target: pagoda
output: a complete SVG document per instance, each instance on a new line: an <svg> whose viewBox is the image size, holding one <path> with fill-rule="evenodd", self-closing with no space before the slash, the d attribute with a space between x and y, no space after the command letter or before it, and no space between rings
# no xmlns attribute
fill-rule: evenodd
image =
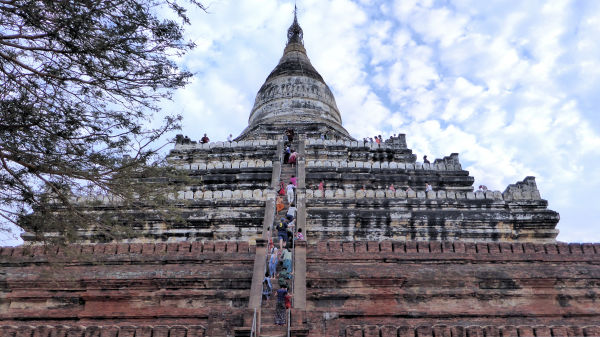
<svg viewBox="0 0 600 337"><path fill-rule="evenodd" d="M283 55L258 92L245 129L234 141L200 143L180 134L166 159L188 177L169 198L184 222L173 223L139 213L127 239L112 241L93 228L80 231L78 244L67 247L44 246L25 233L26 246L0 248L0 337L165 337L234 336L415 337L600 336L600 244L569 244L556 241L559 216L541 196L533 177L527 177L501 191L473 190L474 179L463 169L456 152L428 163L417 162L402 133L376 144L354 139L345 129L332 92L311 63L303 43L303 32L294 14ZM298 179L294 200L297 210L294 231L301 229L306 238L292 244L293 274L289 281L293 305L286 313L286 325L274 325L275 299L263 297L263 282L275 227L284 213L276 212L277 191L294 176ZM94 212L109 212L119 204L107 196L93 202ZM293 165L284 161L287 147L299 158ZM90 199L81 197L80 207L90 207Z"/></svg>

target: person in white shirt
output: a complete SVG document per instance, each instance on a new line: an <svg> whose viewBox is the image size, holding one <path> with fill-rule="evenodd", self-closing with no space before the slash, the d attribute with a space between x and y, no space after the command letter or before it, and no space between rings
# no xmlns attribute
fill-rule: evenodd
<svg viewBox="0 0 600 337"><path fill-rule="evenodd" d="M294 203L291 203L286 214L287 219L291 221L292 220L296 217L296 212L297 210Z"/></svg>
<svg viewBox="0 0 600 337"><path fill-rule="evenodd" d="M427 192L433 191L432 188L432 186L426 182L425 185L426 185L425 190Z"/></svg>
<svg viewBox="0 0 600 337"><path fill-rule="evenodd" d="M291 181L287 186L286 188L287 196L288 203L291 204L294 200L294 189L295 187Z"/></svg>

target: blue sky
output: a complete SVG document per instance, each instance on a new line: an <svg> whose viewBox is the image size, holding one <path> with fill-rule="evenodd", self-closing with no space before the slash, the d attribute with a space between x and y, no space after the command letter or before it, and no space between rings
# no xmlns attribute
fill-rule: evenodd
<svg viewBox="0 0 600 337"><path fill-rule="evenodd" d="M559 241L600 242L600 172L600 116L597 112L600 100L600 1L518 1L468 0L444 1L298 0L299 21L304 31L304 41L310 60L333 91L346 128L356 138L381 134L406 133L408 146L421 158L426 153L431 160L458 152L463 166L475 179L475 186L483 183L491 189L503 191L507 185L534 175L542 196L549 201L549 208L561 214ZM197 140L206 132L212 140L224 140L230 132L236 137L245 127L256 93L281 56L292 19L293 1L259 0L205 1L210 12L191 11L192 23L187 29L188 37L197 43L197 49L177 61L196 74L189 86L175 93L173 101L163 103L163 109L184 115L183 133Z"/></svg>

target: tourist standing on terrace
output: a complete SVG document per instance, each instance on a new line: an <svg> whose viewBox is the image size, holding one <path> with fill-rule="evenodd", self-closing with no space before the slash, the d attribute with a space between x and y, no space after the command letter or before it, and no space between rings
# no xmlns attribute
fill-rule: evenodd
<svg viewBox="0 0 600 337"><path fill-rule="evenodd" d="M208 139L206 132L202 138L201 137L201 142L202 144L207 143L210 141L209 138Z"/></svg>
<svg viewBox="0 0 600 337"><path fill-rule="evenodd" d="M293 185L297 187L297 177L296 179L295 175L292 175L290 179L290 181Z"/></svg>

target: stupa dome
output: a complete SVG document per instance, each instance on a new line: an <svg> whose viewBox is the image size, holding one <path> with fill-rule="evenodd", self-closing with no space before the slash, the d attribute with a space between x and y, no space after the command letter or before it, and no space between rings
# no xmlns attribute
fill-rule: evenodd
<svg viewBox="0 0 600 337"><path fill-rule="evenodd" d="M308 57L303 44L303 32L295 15L294 20L288 31L288 40L282 56L278 64L269 75L257 94L253 108L250 114L248 126L237 139L248 139L274 138L288 129L292 129L297 133L306 134L308 138L318 137L322 134L326 134L329 138L352 139L342 125L341 116L336 104L334 96L322 77L312 65Z"/></svg>

